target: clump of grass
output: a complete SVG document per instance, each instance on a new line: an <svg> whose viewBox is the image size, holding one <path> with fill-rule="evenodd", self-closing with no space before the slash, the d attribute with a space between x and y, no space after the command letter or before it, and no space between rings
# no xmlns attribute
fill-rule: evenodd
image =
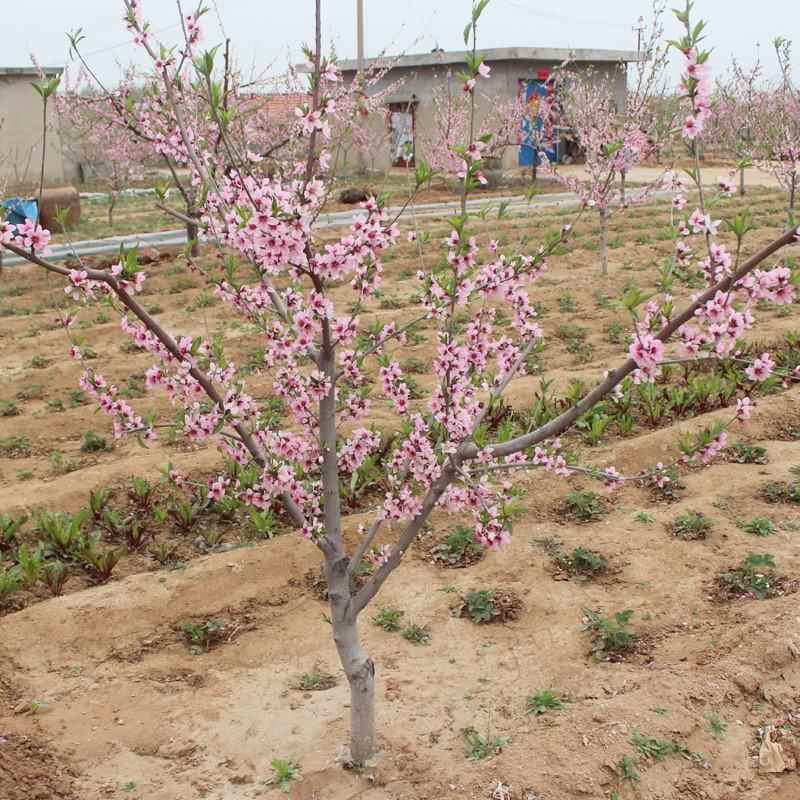
<svg viewBox="0 0 800 800"><path fill-rule="evenodd" d="M712 530L713 525L710 519L700 512L691 511L687 511L678 516L672 523L672 532L678 538L688 541L706 539Z"/></svg>

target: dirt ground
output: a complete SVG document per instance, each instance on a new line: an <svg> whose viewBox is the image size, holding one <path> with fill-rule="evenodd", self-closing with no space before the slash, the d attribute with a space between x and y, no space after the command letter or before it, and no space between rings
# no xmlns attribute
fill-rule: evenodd
<svg viewBox="0 0 800 800"><path fill-rule="evenodd" d="M286 795L270 782L272 759L295 759L303 773L288 795L299 800L426 800L505 797L515 800L634 800L797 800L800 796L800 593L800 505L767 503L760 490L766 481L786 481L800 460L800 386L760 398L753 420L732 438L767 448L766 464L740 464L728 459L681 475L686 488L675 502L656 499L649 490L630 484L608 499L609 513L591 524L575 524L563 512L567 488L590 488L588 480L530 476L519 479L523 507L510 546L464 569L443 569L428 561L424 545L411 552L361 624L367 650L376 661L380 756L362 773L346 772L337 761L348 730L348 696L325 619L326 610L305 579L321 562L314 548L290 533L256 545L225 530L225 547L207 553L187 542L181 567L165 570L145 554L126 556L112 582L94 588L76 581L61 598L26 597L22 608L0 617L0 797L4 800L134 798L153 800L276 798ZM69 343L51 321L64 299L60 282L27 268L4 271L0 284L0 400L17 404L18 415L0 418L0 440L23 436L29 448L0 452L0 514L39 508L75 512L93 489L119 485L134 475L156 479L167 460L196 474L213 470L218 454L164 442L147 451L128 441L107 452L84 453L80 444L87 429L111 439L106 421L88 405L70 403L80 368L63 357ZM549 343L540 362L560 388L576 377L589 380L615 364L625 347L609 338L609 326L625 319L600 298L618 296L631 277L648 289L672 243L659 235L669 215L663 207L636 209L614 221L611 275L604 282L598 275L595 220L581 220L576 241L534 290ZM147 300L165 326L188 335L224 333L234 361L247 364L259 342L255 331L231 325L226 309L201 295L199 278L169 257L151 265ZM581 449L589 460L631 472L677 456L679 434L731 414L722 410ZM772 553L790 588L784 595L761 601L716 599L715 578L754 551ZM145 355L119 353L125 342L112 315L92 307L78 331L98 354L92 365L122 386L150 363ZM586 608L610 615L631 608L639 646L617 663L594 660L583 624ZM370 316L382 321L413 319L416 255L406 243L388 261L384 299ZM479 626L451 612L458 593L490 587L517 592L524 609L513 622ZM555 568L543 540L602 553L612 568L596 580L570 579ZM418 646L371 623L378 606L396 607L430 634L429 644ZM764 192L752 198L757 227L749 248L773 239L782 224L781 197ZM189 649L179 627L188 620L225 619L225 640L208 652ZM509 242L564 222L556 212L542 218L486 222L484 231ZM680 541L669 530L677 515L700 510L713 520L712 534L703 541ZM477 762L465 757L464 728L507 740L499 753ZM770 774L759 767L759 730L769 725L783 752L785 771ZM800 328L794 308L789 315L765 310L757 336L764 341ZM547 688L566 698L563 708L540 715L527 714L526 697ZM680 746L662 759L638 754L630 740L640 734ZM515 408L527 407L540 384L536 375L516 380L509 396ZM754 539L739 523L757 517L771 518L777 531L767 539ZM299 689L300 676L313 672L336 676L335 685L320 692ZM591 348L572 348L563 326L581 326ZM429 363L431 330L405 356ZM133 395L136 408L166 410L164 400ZM455 521L439 514L428 536L437 538ZM619 774L622 758L639 759L628 781ZM423 394L433 380L423 368L415 377ZM391 426L391 414L378 406L375 424ZM255 389L268 392L267 378L254 376ZM362 517L346 520L350 537Z"/></svg>

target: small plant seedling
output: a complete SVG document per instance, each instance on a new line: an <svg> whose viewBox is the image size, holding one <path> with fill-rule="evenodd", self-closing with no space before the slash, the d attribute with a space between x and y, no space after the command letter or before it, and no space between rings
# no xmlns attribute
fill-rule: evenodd
<svg viewBox="0 0 800 800"><path fill-rule="evenodd" d="M526 703L527 713L539 716L543 715L550 711L562 710L569 701L566 697L560 695L549 689L543 689L528 697Z"/></svg>
<svg viewBox="0 0 800 800"><path fill-rule="evenodd" d="M555 558L557 564L566 572L570 574L591 577L601 574L608 569L608 562L605 557L595 552L582 547L575 547L570 554L559 553Z"/></svg>
<svg viewBox="0 0 800 800"><path fill-rule="evenodd" d="M44 581L51 592L52 596L60 596L63 592L64 587L69 576L68 570L65 564L60 561L52 561L45 564L44 571Z"/></svg>
<svg viewBox="0 0 800 800"><path fill-rule="evenodd" d="M196 654L204 651L208 651L213 645L219 642L222 638L227 626L225 622L211 619L201 623L183 623L180 628L190 646L191 651Z"/></svg>
<svg viewBox="0 0 800 800"><path fill-rule="evenodd" d="M719 582L728 594L734 597L745 597L749 596L761 600L774 596L779 593L780 585L780 578L775 571L776 565L774 557L770 554L760 554L750 553L740 567L720 575Z"/></svg>
<svg viewBox="0 0 800 800"><path fill-rule="evenodd" d="M794 504L800 504L800 480L792 482L768 482L763 486L761 491L762 495L767 502L775 504L779 503Z"/></svg>
<svg viewBox="0 0 800 800"><path fill-rule="evenodd" d="M112 449L105 438L91 431L88 431L83 434L80 451L89 453L100 452L105 452Z"/></svg>
<svg viewBox="0 0 800 800"><path fill-rule="evenodd" d="M507 744L511 742L511 737L503 737L493 736L487 733L486 736L481 735L474 727L470 726L462 730L466 745L465 756L472 761L481 761L491 757L500 753Z"/></svg>
<svg viewBox="0 0 800 800"><path fill-rule="evenodd" d="M0 455L10 458L25 458L31 455L32 451L30 442L26 436L9 436L0 438Z"/></svg>
<svg viewBox="0 0 800 800"><path fill-rule="evenodd" d="M390 633L399 632L401 629L401 623L400 621L404 614L402 610L389 607L380 607L373 619L375 625Z"/></svg>
<svg viewBox="0 0 800 800"><path fill-rule="evenodd" d="M295 761L291 759L280 759L276 758L271 761L271 766L273 773L272 783L278 786L283 792L289 794L292 782L301 780L300 765Z"/></svg>
<svg viewBox="0 0 800 800"><path fill-rule="evenodd" d="M749 521L742 523L741 527L746 532L752 535L760 537L766 537L776 533L776 526L769 518L761 517L757 517Z"/></svg>
<svg viewBox="0 0 800 800"><path fill-rule="evenodd" d="M641 524L645 524L649 525L655 523L655 516L648 512L642 511L637 513L634 517L635 521Z"/></svg>
<svg viewBox="0 0 800 800"><path fill-rule="evenodd" d="M203 545L209 550L213 550L221 544L224 535L219 529L210 529L202 532Z"/></svg>
<svg viewBox="0 0 800 800"><path fill-rule="evenodd" d="M51 363L50 360L40 355L36 355L31 359L30 366L36 369L42 369L46 367Z"/></svg>
<svg viewBox="0 0 800 800"><path fill-rule="evenodd" d="M590 635L592 642L592 655L601 660L612 660L631 651L635 645L638 637L630 628L630 621L635 612L631 609L616 613L610 618L590 609L584 609L585 623L584 628Z"/></svg>
<svg viewBox="0 0 800 800"><path fill-rule="evenodd" d="M35 549L30 548L26 543L20 544L17 550L15 558L20 570L23 582L26 588L33 588L42 576L45 563L45 554L44 545L40 542Z"/></svg>
<svg viewBox="0 0 800 800"><path fill-rule="evenodd" d="M36 531L39 533L48 553L67 560L77 560L88 544L83 530L91 512L85 509L74 516L64 513L43 511L36 516Z"/></svg>
<svg viewBox="0 0 800 800"><path fill-rule="evenodd" d="M3 568L0 564L0 600L5 596L9 595L19 590L21 583L20 567Z"/></svg>
<svg viewBox="0 0 800 800"><path fill-rule="evenodd" d="M426 627L415 624L411 624L401 631L403 638L415 645L427 645L430 641L430 634L426 628Z"/></svg>
<svg viewBox="0 0 800 800"><path fill-rule="evenodd" d="M587 523L595 521L599 519L605 514L605 510L602 497L597 493L590 491L573 491L568 494L566 502L566 507L568 515L580 522Z"/></svg>
<svg viewBox="0 0 800 800"><path fill-rule="evenodd" d="M17 416L21 413L15 402L11 401L0 401L0 417L12 417Z"/></svg>
<svg viewBox="0 0 800 800"><path fill-rule="evenodd" d="M176 561L177 549L165 542L161 542L152 546L149 551L151 556L158 562L161 567L177 566L179 562Z"/></svg>
<svg viewBox="0 0 800 800"><path fill-rule="evenodd" d="M136 790L137 786L136 782L132 781L128 781L120 785L120 790L124 792L131 792Z"/></svg>
<svg viewBox="0 0 800 800"><path fill-rule="evenodd" d="M676 742L663 740L642 734L638 731L634 731L631 737L630 742L636 751L644 758L656 761L662 761L669 755L682 753L685 750Z"/></svg>
<svg viewBox="0 0 800 800"><path fill-rule="evenodd" d="M100 584L108 582L111 578L114 570L121 558L121 553L117 550L108 550L102 553L93 546L86 548L82 555L83 560L83 564L90 577L95 583Z"/></svg>
<svg viewBox="0 0 800 800"><path fill-rule="evenodd" d="M565 291L559 298L558 302L559 308L562 313L573 313L577 311L577 304L569 291Z"/></svg>
<svg viewBox="0 0 800 800"><path fill-rule="evenodd" d="M474 624L484 624L516 619L522 608L521 602L513 592L494 590L479 590L467 592L455 610L459 616L468 617Z"/></svg>
<svg viewBox="0 0 800 800"><path fill-rule="evenodd" d="M621 781L626 781L632 783L639 783L641 776L637 768L638 764L638 759L634 756L626 755L617 762L616 769Z"/></svg>
<svg viewBox="0 0 800 800"><path fill-rule="evenodd" d="M708 723L709 733L718 741L724 740L727 735L728 725L726 721L716 712L707 712L705 718Z"/></svg>
<svg viewBox="0 0 800 800"><path fill-rule="evenodd" d="M80 468L80 464L65 457L63 453L59 451L52 451L49 457L52 472L57 475L66 475Z"/></svg>
<svg viewBox="0 0 800 800"><path fill-rule="evenodd" d="M444 542L431 548L431 556L435 562L448 567L454 567L467 566L481 560L485 552L484 548L476 542L473 530L464 526L458 526L448 534Z"/></svg>
<svg viewBox="0 0 800 800"><path fill-rule="evenodd" d="M7 514L0 514L0 552L11 549L17 544L17 534L28 519L24 516L18 519L13 518Z"/></svg>
<svg viewBox="0 0 800 800"><path fill-rule="evenodd" d="M306 692L323 691L332 688L337 685L337 680L335 676L328 674L317 669L311 672L303 673L297 681L296 688Z"/></svg>
<svg viewBox="0 0 800 800"><path fill-rule="evenodd" d="M700 540L707 538L712 528L712 523L710 519L700 512L691 511L687 511L678 516L672 523L672 531L675 536L686 541Z"/></svg>
<svg viewBox="0 0 800 800"><path fill-rule="evenodd" d="M256 538L264 540L268 540L277 535L277 521L273 513L268 510L259 510L251 506L249 509L249 519Z"/></svg>
<svg viewBox="0 0 800 800"><path fill-rule="evenodd" d="M751 445L741 442L737 442L729 448L729 452L731 460L737 463L744 464L764 464L768 463L768 457L766 449L760 446Z"/></svg>

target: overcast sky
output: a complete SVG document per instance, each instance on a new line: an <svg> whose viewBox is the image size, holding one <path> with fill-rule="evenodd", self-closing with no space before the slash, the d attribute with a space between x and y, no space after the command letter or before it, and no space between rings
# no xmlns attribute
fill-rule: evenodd
<svg viewBox="0 0 800 800"><path fill-rule="evenodd" d="M650 16L650 0L572 0L568 3L537 0L491 0L481 25L479 42L482 47L518 46L635 48L637 18ZM117 63L128 64L137 54L121 21L122 0L24 0L14 13L4 15L0 66L28 66L31 51L43 65L60 66L68 62L65 31L82 26L86 35L84 50L104 80L112 81L118 72ZM205 0L212 10L205 24L207 45L223 39L222 26L236 48L238 62L247 72L252 65L260 71L272 65L277 68L298 57L298 43L309 40L313 34L313 0ZM762 0L746 7L742 0L696 0L696 13L709 20L708 43L715 48L714 63L724 69L733 55L746 64L752 63L758 42L769 73L775 72L771 41L778 35L798 38L796 62L800 62L800 4L795 0ZM437 45L449 50L462 47L461 35L472 0L366 0L367 55L375 55L384 49L394 52L427 51ZM325 45L333 45L341 58L355 56L355 0L323 0ZM175 3L170 0L143 0L145 15L166 42L180 35ZM669 14L667 18L667 35L678 34L677 24ZM186 6L197 0L183 0Z"/></svg>

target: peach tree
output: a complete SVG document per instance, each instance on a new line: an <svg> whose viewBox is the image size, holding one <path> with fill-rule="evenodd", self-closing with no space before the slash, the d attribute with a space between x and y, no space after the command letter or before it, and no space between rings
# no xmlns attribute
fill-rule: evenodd
<svg viewBox="0 0 800 800"><path fill-rule="evenodd" d="M176 426L191 442L214 442L239 471L226 470L208 481L209 496L217 502L229 496L260 509L277 508L322 555L327 579L332 637L351 690L351 759L362 764L375 753L375 664L361 643L358 619L384 586L437 508L471 518L475 541L494 551L508 542L511 534L511 474L539 468L567 476L581 469L612 486L626 479L668 481L660 466L636 476L621 476L613 466L586 468L567 461L558 439L629 376L640 382L654 381L665 359L665 344L677 333L688 358L726 358L753 323L756 303L792 303L797 276L781 263L763 264L798 237L792 229L747 258L740 247L734 258L715 238L719 223L706 207L698 169L699 207L683 221L681 242L697 237L705 254L700 264L707 285L681 310L670 295L647 296L632 288L622 298L633 319L628 356L569 409L537 428L496 438L488 422L512 381L524 374L526 359L543 338L532 296L533 286L570 236L570 224L526 252L503 252L497 241L483 241L468 211L449 219L450 232L433 267L419 268L420 314L409 323L370 327L363 319L377 305L385 254L398 242L402 209L392 214L379 199L369 199L349 229L335 238L323 238L316 222L331 189L331 137L342 109L357 108L334 62L323 56L321 0L315 0L316 34L305 54L309 63L308 102L297 109L291 137L304 144L304 157L264 162L231 134L214 49L199 51L203 9L183 17L184 39L176 48L159 43L143 17L139 0L124 0L126 27L151 60L171 127L160 135L158 149L187 165L201 204L198 221L205 246L221 250L217 266L207 268L187 254L194 269L203 274L231 310L257 327L264 350L262 370L291 418L282 424L249 392L247 380L214 341L166 331L136 298L146 279L132 250L110 269L66 268L46 260L49 234L31 220L20 226L0 225L2 246L64 279L66 294L75 307L104 298L121 310L121 329L154 358L147 372L147 387L167 394L178 411ZM376 402L390 405L397 428L383 459L385 493L367 525L358 528L356 545L347 547L343 499L347 487L383 442L367 422ZM682 132L694 148L709 115L708 53L702 49L702 24L691 24L689 3L677 16L686 32L675 44L684 62L682 94L689 111ZM140 415L100 373L86 363L80 383L110 419L116 436L138 436L146 443L158 437L159 421ZM421 322L435 329L434 388L426 402L414 401L400 362L407 335ZM466 93L472 92L488 71L475 45L477 23L489 1L474 2L464 39L473 42L461 75ZM488 140L478 138L458 146L465 196L478 185ZM724 431L715 428L698 438L695 453L706 462L724 445ZM767 353L752 366L755 381L768 376L774 367ZM430 168L420 163L413 174L417 190L430 180ZM741 397L734 418L747 418L751 401ZM365 559L374 567L365 582L356 579ZM184 115L186 94L203 114ZM201 117L214 136L196 130L192 119ZM77 313L71 308L62 321L68 333ZM81 346L75 341L70 354L81 363ZM499 308L511 318L510 327L500 325ZM741 219L731 224L742 238L746 235ZM428 237L412 229L408 236L421 242ZM226 169L218 169L220 151L226 153Z"/></svg>

